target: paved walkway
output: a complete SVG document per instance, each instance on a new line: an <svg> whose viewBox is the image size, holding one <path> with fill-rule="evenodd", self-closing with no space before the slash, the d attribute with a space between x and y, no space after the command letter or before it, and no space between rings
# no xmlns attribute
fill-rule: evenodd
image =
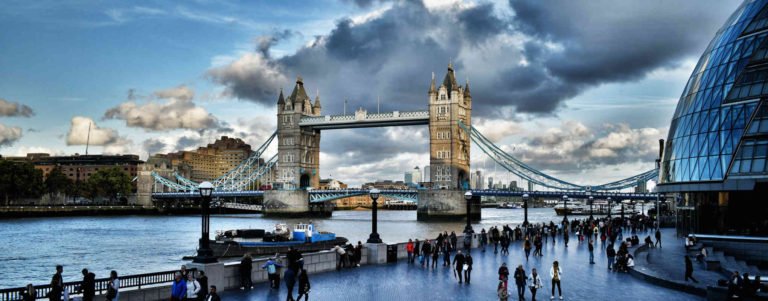
<svg viewBox="0 0 768 301"><path fill-rule="evenodd" d="M473 249L474 267L471 284L458 285L451 270L440 265L434 270L428 270L417 265L410 265L402 261L395 264L368 266L347 270L310 275L312 300L496 300L497 272L499 266L506 261L511 273L518 264L523 264L528 275L533 267L543 276L542 280L545 288L539 291L537 300L548 300L550 296L549 269L553 260L559 260L563 270L562 285L565 300L704 300L699 297L653 285L624 273L608 272L604 246L598 243L595 253L596 264L589 265L587 247L586 243L580 244L572 238L567 249L560 240L555 244L550 241L544 245L543 258L532 258L526 263L521 243L512 243L508 257L493 253L492 248L484 253ZM251 291L234 290L222 293L223 300L270 300L281 301L286 299L287 293L283 284L279 291L269 289L268 283L260 283ZM516 300L514 284L510 281L510 300ZM526 291L526 298L530 301L530 291ZM637 234L643 239L645 235Z"/></svg>
<svg viewBox="0 0 768 301"><path fill-rule="evenodd" d="M692 255L691 259L693 263L694 270L693 277L698 280L698 283L684 281L685 269L684 256L688 253L684 245L684 238L676 238L674 229L662 229L662 248L650 248L645 252L640 252L637 257L646 256L647 263L641 258L638 262L637 270L643 273L663 279L669 282L673 282L676 287L689 286L701 290L706 290L706 286L716 286L717 280L725 278L721 273L713 271L706 270L704 264L699 262Z"/></svg>

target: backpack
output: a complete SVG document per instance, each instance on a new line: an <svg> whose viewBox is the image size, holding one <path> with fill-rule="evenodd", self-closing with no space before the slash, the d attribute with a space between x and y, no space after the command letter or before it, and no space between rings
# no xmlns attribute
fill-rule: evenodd
<svg viewBox="0 0 768 301"><path fill-rule="evenodd" d="M269 274L275 274L276 272L276 265L273 263L267 265L267 270Z"/></svg>

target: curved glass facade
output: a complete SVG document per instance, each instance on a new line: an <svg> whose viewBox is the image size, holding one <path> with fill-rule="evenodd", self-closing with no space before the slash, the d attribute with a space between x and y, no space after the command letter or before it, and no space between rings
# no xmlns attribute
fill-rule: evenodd
<svg viewBox="0 0 768 301"><path fill-rule="evenodd" d="M766 177L768 145L768 106L763 98L768 98L768 23L768 0L747 0L734 12L712 40L696 66L681 96L674 114L666 144L660 176L661 184L716 181L722 181L727 178L750 177Z"/></svg>

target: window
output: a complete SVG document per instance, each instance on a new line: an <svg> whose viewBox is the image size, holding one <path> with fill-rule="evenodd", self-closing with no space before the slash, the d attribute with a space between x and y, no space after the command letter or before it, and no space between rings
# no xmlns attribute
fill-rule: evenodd
<svg viewBox="0 0 768 301"><path fill-rule="evenodd" d="M446 94L441 94L440 96L440 100L446 100Z"/></svg>
<svg viewBox="0 0 768 301"><path fill-rule="evenodd" d="M451 157L451 153L450 150L441 150L437 151L437 158L440 159L447 159Z"/></svg>
<svg viewBox="0 0 768 301"><path fill-rule="evenodd" d="M438 131L437 134L437 139L442 140L446 140L450 139L450 132L448 131Z"/></svg>

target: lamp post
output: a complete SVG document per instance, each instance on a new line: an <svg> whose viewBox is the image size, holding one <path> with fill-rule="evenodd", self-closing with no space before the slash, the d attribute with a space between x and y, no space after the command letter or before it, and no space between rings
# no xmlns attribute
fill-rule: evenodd
<svg viewBox="0 0 768 301"><path fill-rule="evenodd" d="M656 229L658 231L659 231L660 223L660 198L661 196L657 189L657 195L655 209Z"/></svg>
<svg viewBox="0 0 768 301"><path fill-rule="evenodd" d="M588 219L593 220L593 196L590 195L588 199L589 199L590 211L590 218Z"/></svg>
<svg viewBox="0 0 768 301"><path fill-rule="evenodd" d="M563 195L563 198L562 196L564 203L564 208L563 213L564 211L564 217L563 222L566 223L568 222L567 215L568 217L567 203L568 197L567 195Z"/></svg>
<svg viewBox="0 0 768 301"><path fill-rule="evenodd" d="M193 260L194 263L210 263L217 262L217 259L213 256L213 252L209 245L209 239L210 217L209 209L212 193L214 189L213 185L208 181L202 183L197 187L201 197L201 201L200 203L202 219L201 232L201 237L199 241L199 246L197 255Z"/></svg>
<svg viewBox="0 0 768 301"><path fill-rule="evenodd" d="M473 230L471 226L471 217L470 213L471 209L471 201L473 197L473 195L471 191L467 191L464 195L466 202L466 226L464 232L468 234L472 232Z"/></svg>
<svg viewBox="0 0 768 301"><path fill-rule="evenodd" d="M621 205L621 217L622 227L624 223L624 205L623 201L619 201Z"/></svg>
<svg viewBox="0 0 768 301"><path fill-rule="evenodd" d="M524 221L523 225L527 227L528 223L529 225L528 218L528 202L529 194L525 193L527 194L523 194L522 197L524 202L523 206L524 210Z"/></svg>
<svg viewBox="0 0 768 301"><path fill-rule="evenodd" d="M374 188L369 191L369 194L372 200L372 231L366 243L383 243L377 231L377 199L379 198L380 192L378 189Z"/></svg>

